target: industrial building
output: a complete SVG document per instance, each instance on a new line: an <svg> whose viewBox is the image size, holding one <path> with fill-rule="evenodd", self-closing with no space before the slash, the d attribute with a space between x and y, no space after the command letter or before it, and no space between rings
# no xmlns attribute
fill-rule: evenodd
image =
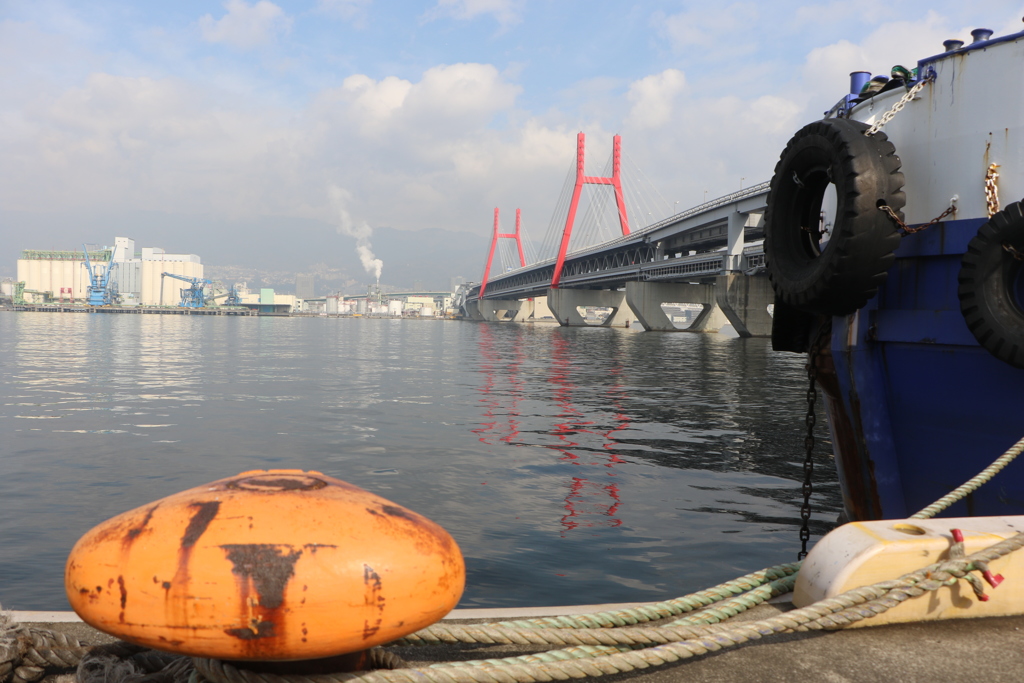
<svg viewBox="0 0 1024 683"><path fill-rule="evenodd" d="M328 296L323 299L322 312L328 315L354 315L378 317L407 317L430 318L447 315L453 304L452 294L448 292L392 292L387 294L371 285L366 295L336 295ZM320 311L321 307L320 300L307 303L310 309Z"/></svg>
<svg viewBox="0 0 1024 683"><path fill-rule="evenodd" d="M239 305L255 310L262 314L287 314L293 312L301 312L303 308L303 301L294 295L281 294L277 293L271 288L262 288L257 292L250 292L247 287L238 287Z"/></svg>
<svg viewBox="0 0 1024 683"><path fill-rule="evenodd" d="M122 305L177 305L181 298L180 292L183 284L180 280L164 277L162 273L172 273L187 278L203 278L203 267L199 255L166 253L162 248L144 247L136 251L135 240L125 237L115 237L114 246L90 251L87 255L93 269L103 271L112 267L110 278L115 285ZM87 298L90 280L84 251L59 251L25 250L17 263L17 280L24 283L25 299L35 301L83 301Z"/></svg>
<svg viewBox="0 0 1024 683"><path fill-rule="evenodd" d="M296 298L304 300L315 298L315 276L311 275L297 275L295 284L296 288Z"/></svg>

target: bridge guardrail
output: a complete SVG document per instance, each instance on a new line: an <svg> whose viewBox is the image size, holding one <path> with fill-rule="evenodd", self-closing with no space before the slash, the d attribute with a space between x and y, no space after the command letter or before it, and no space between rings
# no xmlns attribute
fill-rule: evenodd
<svg viewBox="0 0 1024 683"><path fill-rule="evenodd" d="M652 281L667 279L674 279L680 276L703 276L715 274L721 272L724 266L724 255L717 255L712 258L707 258L666 265L660 265L643 269L643 280Z"/></svg>

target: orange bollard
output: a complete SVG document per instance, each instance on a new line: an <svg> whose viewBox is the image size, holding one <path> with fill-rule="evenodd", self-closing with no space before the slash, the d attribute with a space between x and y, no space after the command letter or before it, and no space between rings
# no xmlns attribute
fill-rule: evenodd
<svg viewBox="0 0 1024 683"><path fill-rule="evenodd" d="M252 471L184 491L110 519L86 533L73 547L66 566L65 587L72 608L91 626L129 642L169 652L224 659L265 661L311 659L358 651L396 639L438 621L456 605L465 586L465 566L458 546L446 531L428 519L358 487L310 470Z"/></svg>

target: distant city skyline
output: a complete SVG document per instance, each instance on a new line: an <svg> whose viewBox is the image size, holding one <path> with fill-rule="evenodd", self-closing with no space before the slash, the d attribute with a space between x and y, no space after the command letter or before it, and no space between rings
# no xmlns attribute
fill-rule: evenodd
<svg viewBox="0 0 1024 683"><path fill-rule="evenodd" d="M0 9L0 274L10 274L22 248L73 248L123 235L173 251L201 254L205 264L299 271L320 261L361 281L394 281L414 256L404 252L410 234L429 229L450 243L463 238L479 257L460 252L457 272L441 257L415 279L443 283L456 276L479 279L473 260L482 268L495 205L507 226L519 206L529 240L542 241L574 157L576 131L587 132L588 173L600 173L615 133L622 134L624 153L672 211L769 179L780 151L794 130L823 113L846 91L848 71L863 69L879 74L939 52L944 38L970 39L969 30L983 25L1001 35L1022 30L1023 3L999 0L983 3L907 0L736 2L713 6L694 1L438 0L399 3L374 0L242 0L148 3L125 0L7 0Z"/></svg>

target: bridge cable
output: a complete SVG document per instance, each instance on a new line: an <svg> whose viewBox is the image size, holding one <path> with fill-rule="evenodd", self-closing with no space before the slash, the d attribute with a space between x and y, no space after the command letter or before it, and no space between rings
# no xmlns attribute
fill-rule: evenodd
<svg viewBox="0 0 1024 683"><path fill-rule="evenodd" d="M560 243L568 210L575 184L576 162L574 158L567 172L559 198L551 217L548 228L541 246L541 250L538 256L540 260L554 259L557 255L557 250Z"/></svg>
<svg viewBox="0 0 1024 683"><path fill-rule="evenodd" d="M644 226L652 224L669 216L673 213L674 205L665 198L639 165L634 162L632 158L627 155L623 154L624 165L628 164L630 172L621 174L630 181L630 185L632 190L643 197L643 202L646 211L650 214L651 218ZM644 190L650 191L645 195Z"/></svg>

